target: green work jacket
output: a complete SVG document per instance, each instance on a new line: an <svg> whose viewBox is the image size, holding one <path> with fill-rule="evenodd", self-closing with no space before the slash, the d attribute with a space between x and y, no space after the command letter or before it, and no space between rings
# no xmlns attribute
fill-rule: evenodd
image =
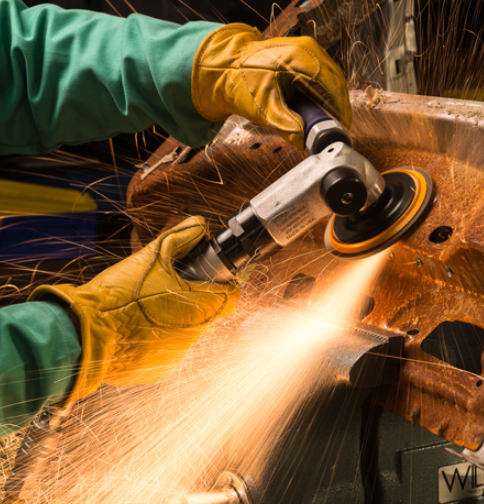
<svg viewBox="0 0 484 504"><path fill-rule="evenodd" d="M126 19L88 11L66 10L46 3L29 9L19 0L0 0L0 156L15 154L37 155L54 150L62 145L105 139L120 133L135 133L156 124L182 142L194 146L204 145L219 131L221 124L208 121L198 114L191 100L191 73L194 56L202 40L221 25L196 21L182 26L135 14ZM67 313L54 302L35 302L0 309L0 437L29 423L45 404L57 402L72 388L81 351L78 335Z"/></svg>

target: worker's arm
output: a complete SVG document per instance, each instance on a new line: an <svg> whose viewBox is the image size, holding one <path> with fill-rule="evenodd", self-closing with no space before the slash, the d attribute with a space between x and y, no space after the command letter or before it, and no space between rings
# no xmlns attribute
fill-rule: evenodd
<svg viewBox="0 0 484 504"><path fill-rule="evenodd" d="M122 132L133 133L157 124L183 143L193 146L203 145L211 139L229 115L236 114L268 127L299 148L304 148L304 121L289 105L297 86L311 89L312 95L349 128L351 113L346 83L342 72L315 40L308 37L278 38L267 40L258 30L239 23L222 26L215 23L195 22L181 26L140 15L133 15L126 19L88 11L66 10L46 4L28 8L18 0L0 0L0 155L19 153L36 154L51 151L63 144L75 144L108 138Z"/></svg>
<svg viewBox="0 0 484 504"><path fill-rule="evenodd" d="M0 437L27 425L45 405L55 403L61 400L74 384L76 368L81 354L81 345L76 330L67 313L57 302L37 302L11 306L0 310Z"/></svg>
<svg viewBox="0 0 484 504"><path fill-rule="evenodd" d="M203 39L220 25L215 23L195 22L181 26L140 15L133 15L126 19L85 10L64 10L48 3L28 9L20 0L0 0L0 155L19 154L38 154L54 150L63 144L78 144L88 141L105 139L121 132L134 133L156 124L184 143L195 146L206 144L222 125L202 117L193 106L191 95L191 76L194 56Z"/></svg>

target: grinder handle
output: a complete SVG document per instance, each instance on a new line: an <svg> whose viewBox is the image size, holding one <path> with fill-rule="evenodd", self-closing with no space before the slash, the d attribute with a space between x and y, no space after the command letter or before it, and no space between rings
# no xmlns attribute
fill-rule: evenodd
<svg viewBox="0 0 484 504"><path fill-rule="evenodd" d="M298 93L293 99L290 104L291 108L303 118L305 125L305 138L307 138L312 128L323 121L334 120L324 109L304 94Z"/></svg>
<svg viewBox="0 0 484 504"><path fill-rule="evenodd" d="M341 124L324 110L324 109L305 95L298 93L293 99L290 104L291 108L302 117L305 123L305 145L311 154L318 154L331 144L337 142L342 142L351 147L352 143L351 138Z"/></svg>

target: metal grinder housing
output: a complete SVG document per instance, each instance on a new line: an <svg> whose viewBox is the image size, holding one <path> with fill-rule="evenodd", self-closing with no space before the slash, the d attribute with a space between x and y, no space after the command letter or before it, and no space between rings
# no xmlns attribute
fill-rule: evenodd
<svg viewBox="0 0 484 504"><path fill-rule="evenodd" d="M303 161L255 197L227 222L227 229L189 255L181 268L183 277L192 279L225 282L233 280L236 272L253 260L262 260L288 245L332 213L346 217L370 206L385 192L385 180L368 160L351 148L351 139L342 126L334 119L308 99L301 97L293 107L305 120L306 146L312 155Z"/></svg>

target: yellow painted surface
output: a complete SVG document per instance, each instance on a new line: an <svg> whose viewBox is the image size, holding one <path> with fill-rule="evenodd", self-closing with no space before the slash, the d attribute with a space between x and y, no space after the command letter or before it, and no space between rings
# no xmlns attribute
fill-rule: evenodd
<svg viewBox="0 0 484 504"><path fill-rule="evenodd" d="M55 188L41 185L9 181L0 179L0 217L19 215L34 215L57 214L88 212L97 209L97 204L88 193L83 193L73 189Z"/></svg>

